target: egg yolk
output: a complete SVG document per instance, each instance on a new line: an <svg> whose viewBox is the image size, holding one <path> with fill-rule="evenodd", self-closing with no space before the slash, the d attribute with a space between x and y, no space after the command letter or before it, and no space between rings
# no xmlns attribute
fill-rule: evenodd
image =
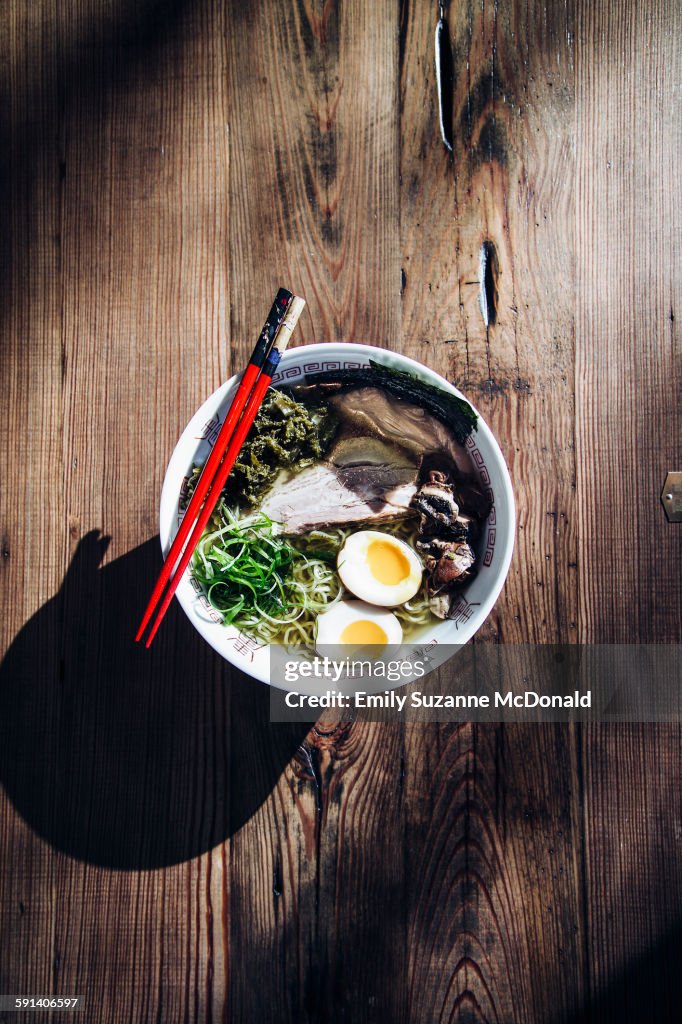
<svg viewBox="0 0 682 1024"><path fill-rule="evenodd" d="M399 548L384 540L373 540L367 548L367 562L371 573L377 581L384 585L392 586L398 584L408 577L410 573L410 565L408 560Z"/></svg>
<svg viewBox="0 0 682 1024"><path fill-rule="evenodd" d="M359 619L354 621L345 627L340 636L341 643L346 644L352 644L360 646L382 644L386 644L388 637L382 628L376 623L370 620Z"/></svg>

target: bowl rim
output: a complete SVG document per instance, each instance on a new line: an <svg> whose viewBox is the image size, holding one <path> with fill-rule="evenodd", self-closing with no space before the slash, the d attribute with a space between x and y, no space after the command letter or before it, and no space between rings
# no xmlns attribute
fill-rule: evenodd
<svg viewBox="0 0 682 1024"><path fill-rule="evenodd" d="M496 602L507 578L512 558L516 533L516 508L510 474L502 451L492 431L475 405L462 391L436 371L406 355L396 351L358 342L320 342L298 345L284 353L279 368L284 369L290 360L325 355L333 359L357 356L360 349L365 359L377 358L399 369L408 369L425 382L435 385L468 402L478 416L476 435L483 436L500 476L508 513L504 526L497 520L497 543L501 543L502 552L496 575L488 593L451 646L460 647L469 641L484 623ZM177 473L187 468L184 458L180 459L180 449L184 449L187 435L205 423L208 408L217 409L241 376L240 372L232 376L212 392L196 410L180 433L166 468L159 507L159 525L162 553L165 558L174 534L173 520L177 510ZM223 648L210 630L203 628L203 621L196 613L194 602L196 595L188 593L186 575L179 585L175 595L189 621L207 643L230 664L251 677L271 686L280 686L278 682L270 678L269 665L263 670ZM276 374L273 382L276 387L281 382ZM498 495L494 504L500 503Z"/></svg>

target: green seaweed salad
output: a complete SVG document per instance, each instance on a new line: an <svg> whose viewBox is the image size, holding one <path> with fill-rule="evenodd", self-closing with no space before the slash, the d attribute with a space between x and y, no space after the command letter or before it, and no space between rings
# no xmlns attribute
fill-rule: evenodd
<svg viewBox="0 0 682 1024"><path fill-rule="evenodd" d="M310 407L296 401L284 391L270 389L266 394L256 417L228 479L223 495L227 503L256 505L264 492L268 490L281 469L300 470L322 459L328 450L338 425L338 419L331 411L323 406ZM190 498L203 467L196 465L188 483L187 502Z"/></svg>

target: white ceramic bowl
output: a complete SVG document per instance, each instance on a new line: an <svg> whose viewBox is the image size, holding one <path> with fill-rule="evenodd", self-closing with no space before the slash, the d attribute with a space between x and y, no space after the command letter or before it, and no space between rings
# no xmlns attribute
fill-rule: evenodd
<svg viewBox="0 0 682 1024"><path fill-rule="evenodd" d="M481 487L492 497L493 507L483 531L480 547L481 556L477 575L462 592L455 618L429 626L413 641L433 648L464 644L476 633L492 609L507 576L512 554L515 532L515 508L509 473L501 451L490 429L479 414L478 426L466 443ZM181 486L195 464L205 463L237 385L237 378L233 377L213 393L198 410L185 428L168 465L162 491L160 511L160 539L165 558L181 520L178 509ZM368 365L370 358L411 373L460 397L465 397L452 385L432 370L404 356L371 346L345 343L311 344L288 351L282 359L274 383L296 384L303 382L308 373ZM270 660L267 647L259 646L232 627L225 627L202 593L200 587L188 571L179 585L176 594L185 613L203 638L222 656L235 666L263 682L282 685L270 677Z"/></svg>

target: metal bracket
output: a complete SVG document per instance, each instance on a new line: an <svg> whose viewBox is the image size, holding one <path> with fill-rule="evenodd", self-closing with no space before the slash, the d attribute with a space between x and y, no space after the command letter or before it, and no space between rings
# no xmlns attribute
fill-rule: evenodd
<svg viewBox="0 0 682 1024"><path fill-rule="evenodd" d="M671 522L682 522L682 471L668 472L661 495L661 500L665 510L667 518Z"/></svg>

